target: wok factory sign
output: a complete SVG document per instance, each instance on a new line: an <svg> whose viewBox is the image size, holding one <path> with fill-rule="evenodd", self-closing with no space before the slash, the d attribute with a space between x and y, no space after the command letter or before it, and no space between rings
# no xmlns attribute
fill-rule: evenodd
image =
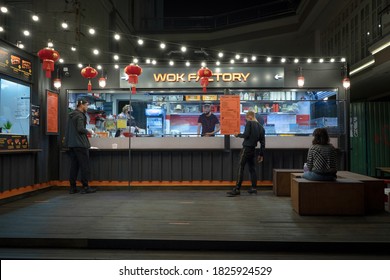
<svg viewBox="0 0 390 280"><path fill-rule="evenodd" d="M209 79L208 88L237 88L260 87L284 87L284 79L276 79L275 76L284 77L284 67L225 67L227 68L218 67L214 69L210 68L214 74ZM139 79L137 87L140 88L195 88L199 87L199 76L196 74L198 69L190 68L171 68L171 69L155 67L143 67L143 72ZM125 74L121 72L121 79L120 84L121 88L126 88L128 85Z"/></svg>

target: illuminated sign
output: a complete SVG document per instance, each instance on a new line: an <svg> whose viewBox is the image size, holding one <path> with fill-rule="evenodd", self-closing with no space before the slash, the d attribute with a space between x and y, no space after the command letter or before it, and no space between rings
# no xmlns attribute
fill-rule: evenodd
<svg viewBox="0 0 390 280"><path fill-rule="evenodd" d="M185 73L158 73L153 75L155 82L199 82L199 76L195 73L191 73L186 75ZM251 73L214 73L210 79L209 77L209 82L215 82L213 81L220 82L246 82Z"/></svg>
<svg viewBox="0 0 390 280"><path fill-rule="evenodd" d="M209 80L208 88L220 88L265 87L270 88L272 87L283 88L285 79L279 77L285 77L284 68L279 66L253 66L249 67L231 66L226 67L220 67L212 69L213 73ZM159 66L147 67L149 66L143 67L143 72L138 81L137 88L151 89L154 88L193 88L197 89L201 88L197 72L199 68L191 67L173 67L168 69L165 67ZM126 78L121 71L120 76L120 88L128 88L129 84ZM274 79L276 75L278 75L278 79Z"/></svg>

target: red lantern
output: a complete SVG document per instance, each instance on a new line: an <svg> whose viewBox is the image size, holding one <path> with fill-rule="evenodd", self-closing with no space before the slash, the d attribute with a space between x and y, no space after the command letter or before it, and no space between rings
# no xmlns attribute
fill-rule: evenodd
<svg viewBox="0 0 390 280"><path fill-rule="evenodd" d="M200 83L203 88L203 92L206 92L206 87L207 87L209 83L209 79L213 74L211 70L206 67L202 67L202 68L198 70L198 76L200 79Z"/></svg>
<svg viewBox="0 0 390 280"><path fill-rule="evenodd" d="M92 89L91 79L97 76L98 75L98 71L92 67L88 66L81 70L81 75L85 78L89 79L88 86L88 91L89 93Z"/></svg>
<svg viewBox="0 0 390 280"><path fill-rule="evenodd" d="M142 73L142 69L140 66L133 64L131 64L125 67L124 71L128 76L128 81L131 85L132 83L132 94L136 94L136 90L135 86L138 82L138 75L139 77Z"/></svg>
<svg viewBox="0 0 390 280"><path fill-rule="evenodd" d="M51 78L51 72L54 71L54 64L60 57L59 53L53 49L48 47L47 48L41 49L38 53L39 58L43 61L43 65L42 67L46 72L46 76L47 78Z"/></svg>

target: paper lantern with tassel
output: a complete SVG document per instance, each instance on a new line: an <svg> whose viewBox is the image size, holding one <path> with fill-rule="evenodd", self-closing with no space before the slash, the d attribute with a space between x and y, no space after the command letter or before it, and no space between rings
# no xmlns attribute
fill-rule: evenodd
<svg viewBox="0 0 390 280"><path fill-rule="evenodd" d="M42 60L43 64L42 67L46 72L46 76L47 78L51 78L51 72L55 71L54 70L54 64L60 57L59 53L52 48L47 47L42 49L38 52L38 57Z"/></svg>
<svg viewBox="0 0 390 280"><path fill-rule="evenodd" d="M135 94L136 92L136 88L135 86L138 82L138 75L139 77L142 73L142 68L139 66L135 64L131 64L127 66L126 66L124 70L124 71L128 76L128 81L131 85L132 83L132 94Z"/></svg>
<svg viewBox="0 0 390 280"><path fill-rule="evenodd" d="M92 67L88 66L81 70L81 75L85 78L89 79L88 86L88 92L91 92L92 88L91 79L96 77L98 75L98 71Z"/></svg>
<svg viewBox="0 0 390 280"><path fill-rule="evenodd" d="M206 87L207 87L209 83L209 79L213 74L211 70L206 67L203 67L197 71L199 72L197 73L200 79L200 83L203 88L203 92L207 92Z"/></svg>

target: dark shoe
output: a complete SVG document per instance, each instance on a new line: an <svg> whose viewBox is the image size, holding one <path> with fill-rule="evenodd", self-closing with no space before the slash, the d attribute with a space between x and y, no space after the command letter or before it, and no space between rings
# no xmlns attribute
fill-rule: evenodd
<svg viewBox="0 0 390 280"><path fill-rule="evenodd" d="M233 188L233 190L229 192L226 193L231 196L235 196L240 195L240 189L236 188Z"/></svg>
<svg viewBox="0 0 390 280"><path fill-rule="evenodd" d="M81 192L75 187L71 187L69 191L69 194L73 194Z"/></svg>
<svg viewBox="0 0 390 280"><path fill-rule="evenodd" d="M253 188L249 189L247 192L250 194L256 194L257 196L257 190Z"/></svg>
<svg viewBox="0 0 390 280"><path fill-rule="evenodd" d="M96 192L96 188L88 187L84 187L81 191L80 193L83 194L94 193Z"/></svg>

